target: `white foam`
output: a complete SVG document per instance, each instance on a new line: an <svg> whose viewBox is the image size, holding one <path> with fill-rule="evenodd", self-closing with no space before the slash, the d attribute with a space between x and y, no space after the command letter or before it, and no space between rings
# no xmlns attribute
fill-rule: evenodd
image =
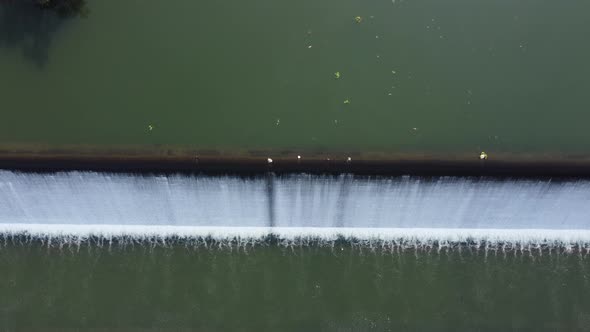
<svg viewBox="0 0 590 332"><path fill-rule="evenodd" d="M528 244L540 244L557 243L566 245L571 244L583 244L590 243L590 230L563 230L529 229L510 230L502 229L478 229L452 228L448 229L432 228L344 228L322 227L214 227L192 226L146 225L91 225L69 224L0 224L0 233L6 236L24 235L29 237L50 238L71 237L83 239L94 237L108 238L129 237L140 239L145 238L211 238L215 240L250 239L263 239L268 236L276 236L279 240L294 241L305 239L312 239L330 242L342 238L350 240L399 241L417 244L435 241L442 243L483 242L494 244L499 243Z"/></svg>

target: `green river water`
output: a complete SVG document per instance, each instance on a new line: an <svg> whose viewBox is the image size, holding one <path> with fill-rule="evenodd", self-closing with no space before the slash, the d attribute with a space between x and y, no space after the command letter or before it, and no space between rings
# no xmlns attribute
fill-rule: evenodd
<svg viewBox="0 0 590 332"><path fill-rule="evenodd" d="M47 249L44 245L9 244L0 249L0 320L4 329L61 328L103 328L125 330L132 327L154 330L191 329L203 331L543 331L590 330L590 267L587 257L568 254L504 254L451 250L396 253L354 249L346 245L341 248L304 247L291 249L272 246L244 250L186 248L181 245L164 248L147 244L127 248L86 246Z"/></svg>
<svg viewBox="0 0 590 332"><path fill-rule="evenodd" d="M0 142L4 146L24 144L114 146L143 146L166 145L226 151L245 149L319 151L374 151L388 153L412 152L473 153L484 151L518 153L585 154L589 139L590 46L587 42L589 1L510 0L353 0L159 1L123 1L89 1L89 17L60 20L48 14L38 15L9 4L0 4Z"/></svg>
<svg viewBox="0 0 590 332"><path fill-rule="evenodd" d="M0 6L0 150L40 146L117 147L183 147L216 151L270 150L467 154L476 157L480 152L521 154L586 155L590 136L590 101L588 93L590 86L589 0L290 0L220 1L90 0L88 18L62 19L5 1ZM292 250L275 246L259 247L249 252L138 245L132 248L86 246L62 249L11 242L0 247L0 331L81 328L224 331L437 331L590 330L590 263L578 254L487 255L467 251L384 253L367 250L309 247Z"/></svg>

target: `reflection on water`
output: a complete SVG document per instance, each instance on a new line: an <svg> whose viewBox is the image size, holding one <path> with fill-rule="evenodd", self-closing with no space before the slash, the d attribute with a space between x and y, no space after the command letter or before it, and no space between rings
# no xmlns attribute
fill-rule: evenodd
<svg viewBox="0 0 590 332"><path fill-rule="evenodd" d="M13 1L9 2L0 2L0 46L5 47L13 47L21 49L24 56L36 64L41 67L47 62L52 36L61 26L61 22L54 13L43 11L26 1Z"/></svg>
<svg viewBox="0 0 590 332"><path fill-rule="evenodd" d="M33 2L35 2L36 6L42 9L47 10L52 10L58 13L62 17L67 17L76 16L87 17L89 10L86 3L86 0L37 0Z"/></svg>
<svg viewBox="0 0 590 332"><path fill-rule="evenodd" d="M21 50L24 57L36 64L37 66L42 67L47 63L53 36L61 29L64 24L66 19L76 15L80 16L87 15L88 11L85 6L85 0L54 0L44 1L37 0L33 1L0 1L0 48L17 48Z"/></svg>

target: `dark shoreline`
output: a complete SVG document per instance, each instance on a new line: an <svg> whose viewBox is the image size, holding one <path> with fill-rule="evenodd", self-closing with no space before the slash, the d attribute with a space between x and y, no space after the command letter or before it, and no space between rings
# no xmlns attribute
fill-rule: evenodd
<svg viewBox="0 0 590 332"><path fill-rule="evenodd" d="M479 160L477 156L470 159L443 159L432 157L424 157L413 159L409 155L403 158L380 159L343 157L335 158L316 156L298 159L296 155L274 157L248 156L154 155L112 154L60 154L42 153L38 154L0 153L0 168L29 172L50 172L79 170L107 172L154 173L171 173L254 174L271 172L280 173L330 173L335 174L346 173L364 175L410 175L433 176L481 176L504 177L590 177L590 160L584 159L570 160L566 159L548 160L540 160L522 159L518 160L498 159Z"/></svg>

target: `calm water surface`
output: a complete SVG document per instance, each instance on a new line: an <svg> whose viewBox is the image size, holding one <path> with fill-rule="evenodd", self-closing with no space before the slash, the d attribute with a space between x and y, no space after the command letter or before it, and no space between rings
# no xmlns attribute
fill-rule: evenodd
<svg viewBox="0 0 590 332"><path fill-rule="evenodd" d="M122 145L164 144L230 151L234 149L279 149L400 152L474 152L585 153L590 137L586 125L590 120L588 92L590 85L590 45L587 41L589 3L585 1L513 0L369 0L325 0L187 1L89 1L90 13L87 19L57 20L49 15L30 15L12 5L0 4L0 104L1 110L0 143Z"/></svg>
<svg viewBox="0 0 590 332"><path fill-rule="evenodd" d="M587 258L572 254L501 254L453 250L440 253L427 251L398 253L353 249L345 245L336 248L304 247L291 249L273 246L255 248L246 252L226 249L195 249L181 245L166 247L137 244L126 248L88 245L49 249L38 243L26 245L15 243L3 246L0 252L0 320L4 328L90 327L193 328L212 331L368 331L427 330L431 331L516 330L588 330L590 326L590 265Z"/></svg>

